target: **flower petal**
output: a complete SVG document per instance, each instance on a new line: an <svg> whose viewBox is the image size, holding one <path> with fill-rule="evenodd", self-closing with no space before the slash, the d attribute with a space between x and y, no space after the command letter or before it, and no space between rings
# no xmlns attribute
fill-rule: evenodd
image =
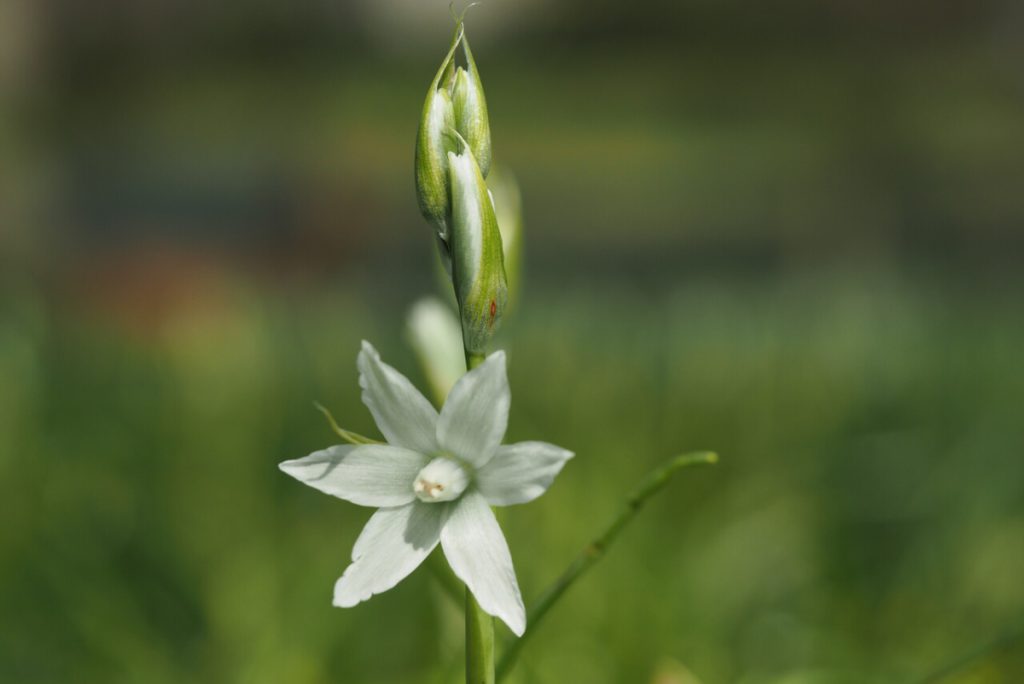
<svg viewBox="0 0 1024 684"><path fill-rule="evenodd" d="M424 453L435 451L437 446L435 437L438 413L425 397L418 391L406 377L392 367L382 362L378 352L369 342L363 341L361 350L357 358L357 367L360 373L360 384L363 389L362 400L369 409L378 427L388 443Z"/></svg>
<svg viewBox="0 0 1024 684"><path fill-rule="evenodd" d="M401 507L380 509L370 518L353 547L352 562L336 583L334 588L333 605L340 607L351 607L391 588L415 570L437 545L449 506L442 504L428 504L417 501Z"/></svg>
<svg viewBox="0 0 1024 684"><path fill-rule="evenodd" d="M487 502L479 492L470 490L454 503L441 533L441 541L444 552L454 572L469 588L484 611L503 620L518 637L525 632L526 620L525 609L518 586L509 550L502 532Z"/></svg>
<svg viewBox="0 0 1024 684"><path fill-rule="evenodd" d="M441 411L437 426L437 441L441 448L451 451L454 455L476 467L484 465L493 455L505 434L510 406L510 394L506 370L506 357L502 350L490 355L481 365L461 377L452 389Z"/></svg>
<svg viewBox="0 0 1024 684"><path fill-rule="evenodd" d="M493 458L484 466L477 471L477 486L489 504L503 506L525 503L537 498L547 490L564 465L574 454L569 451L545 442L531 441L499 446Z"/></svg>
<svg viewBox="0 0 1024 684"><path fill-rule="evenodd" d="M419 471L430 459L417 452L395 446L375 445L339 445L315 452L303 458L283 462L278 466L283 472L316 489L359 505L379 507L407 504L415 499L413 484Z"/></svg>

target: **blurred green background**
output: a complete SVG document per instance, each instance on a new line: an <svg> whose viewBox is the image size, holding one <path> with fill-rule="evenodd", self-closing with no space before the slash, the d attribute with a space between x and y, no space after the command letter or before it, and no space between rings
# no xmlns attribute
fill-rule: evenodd
<svg viewBox="0 0 1024 684"><path fill-rule="evenodd" d="M1011 0L966 3L655 1L634 5L598 0L485 0L467 24L488 94L496 157L517 172L526 206L525 272L518 308L503 330L514 400L509 439L546 439L578 452L546 497L502 514L524 595L533 598L613 515L624 492L663 459L687 449L717 449L721 465L682 472L540 628L514 676L518 682L713 684L910 683L982 646L984 653L944 681L986 684L1024 682L1024 652L1018 639L1024 606L1024 10ZM0 682L449 683L461 664L461 616L424 571L352 611L331 608L330 591L369 512L312 491L280 474L275 465L335 441L311 403L319 399L350 429L377 434L359 398L354 358L363 337L423 387L402 329L408 305L436 287L430 230L418 215L412 184L412 145L423 96L451 36L444 0L258 0L219 4L186 0L0 1L0 570Z"/></svg>

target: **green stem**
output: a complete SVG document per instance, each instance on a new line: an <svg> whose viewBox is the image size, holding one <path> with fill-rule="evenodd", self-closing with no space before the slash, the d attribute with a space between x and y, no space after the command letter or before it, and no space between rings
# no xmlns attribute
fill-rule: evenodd
<svg viewBox="0 0 1024 684"><path fill-rule="evenodd" d="M483 611L467 586L465 593L466 597L465 614L466 644L466 684L494 684L495 680L494 655L494 637L493 620L490 615Z"/></svg>
<svg viewBox="0 0 1024 684"><path fill-rule="evenodd" d="M466 684L495 684L495 655L493 618L481 609L467 585L465 592L466 668ZM474 354L466 350L465 354L467 370L471 370L481 364L486 357L481 354Z"/></svg>
<svg viewBox="0 0 1024 684"><path fill-rule="evenodd" d="M467 586L464 590L462 585L439 555L433 553L428 565L445 592L458 602L465 594L466 668L466 684L494 684L494 638L493 619L481 609ZM465 354L467 371L479 366L486 358L481 354L473 354L467 351ZM443 402L444 396L434 396L439 405Z"/></svg>
<svg viewBox="0 0 1024 684"><path fill-rule="evenodd" d="M575 581L599 561L624 527L632 520L648 499L664 487L678 469L692 465L715 464L719 458L714 452L694 452L677 456L649 474L643 481L628 497L622 509L605 530L581 551L557 580L545 590L530 607L527 614L528 629L519 639L512 642L504 653L497 667L497 680L501 681L512 669L522 648L552 607Z"/></svg>

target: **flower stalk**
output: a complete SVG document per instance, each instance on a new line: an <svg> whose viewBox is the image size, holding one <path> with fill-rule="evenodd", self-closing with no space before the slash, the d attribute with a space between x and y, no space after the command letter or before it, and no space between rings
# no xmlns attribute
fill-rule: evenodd
<svg viewBox="0 0 1024 684"><path fill-rule="evenodd" d="M465 597L465 684L494 684L509 672L525 642L527 617L533 629L571 585L597 562L649 498L662 489L680 467L717 462L712 451L679 455L646 477L608 527L586 547L527 612L515 574L511 554L492 507L525 504L544 494L573 452L539 440L503 445L511 401L504 350L486 354L509 301L509 270L516 281L522 230L519 197L514 181L497 173L494 193L486 182L492 163L488 113L482 85L460 16L448 51L434 77L425 100L414 155L417 196L423 216L430 222L458 305L459 319L435 303L421 301L410 318L408 336L426 370L439 407L435 407L402 373L385 363L371 343L364 340L356 361L362 398L384 440L375 439L341 428L327 409L316 404L342 443L278 464L283 472L316 490L374 510L355 543L350 562L334 585L333 605L348 608L394 587L441 548L450 571L435 553L431 565L449 595ZM494 618L500 619L516 637L496 668ZM455 65L455 52L461 44L466 66Z"/></svg>
<svg viewBox="0 0 1024 684"><path fill-rule="evenodd" d="M494 633L493 618L483 610L467 587L465 595L466 684L494 684L495 680Z"/></svg>
<svg viewBox="0 0 1024 684"><path fill-rule="evenodd" d="M465 632L466 654L466 684L495 684L495 655L493 618L482 609L467 585L465 592ZM485 354L473 353L466 349L465 354L467 371L473 370L485 360Z"/></svg>

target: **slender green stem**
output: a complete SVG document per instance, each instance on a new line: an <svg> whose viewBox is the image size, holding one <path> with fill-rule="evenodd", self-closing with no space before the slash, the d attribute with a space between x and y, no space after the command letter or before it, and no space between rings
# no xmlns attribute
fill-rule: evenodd
<svg viewBox="0 0 1024 684"><path fill-rule="evenodd" d="M434 553L429 560L429 567L445 593L458 602L465 596L466 666L466 684L494 684L494 638L493 619L480 608L468 588L463 589L462 584L439 555ZM484 355L465 353L467 370L472 370L485 360ZM434 396L439 405L443 402L444 396Z"/></svg>
<svg viewBox="0 0 1024 684"><path fill-rule="evenodd" d="M1004 630L994 638L973 647L968 651L959 655L953 660L941 666L929 673L915 680L915 684L933 684L944 681L955 674L966 669L994 652L1007 648L1015 642L1024 638L1024 620Z"/></svg>
<svg viewBox="0 0 1024 684"><path fill-rule="evenodd" d="M574 582L602 558L611 544L649 499L666 485L677 470L691 465L715 464L719 458L716 453L706 451L689 453L677 456L649 474L627 498L623 507L607 528L580 552L567 568L540 596L530 607L527 614L528 630L517 640L510 643L497 666L497 681L502 680L511 670L528 638L533 634L548 612Z"/></svg>
<svg viewBox="0 0 1024 684"><path fill-rule="evenodd" d="M466 684L495 684L495 655L493 618L481 609L467 585L465 593L466 667ZM467 371L481 365L485 358L483 354L475 354L465 351Z"/></svg>
<svg viewBox="0 0 1024 684"><path fill-rule="evenodd" d="M494 655L494 638L493 619L490 615L483 611L467 586L465 594L466 598L465 614L466 618L465 626L466 632L466 684L494 684L495 680Z"/></svg>

